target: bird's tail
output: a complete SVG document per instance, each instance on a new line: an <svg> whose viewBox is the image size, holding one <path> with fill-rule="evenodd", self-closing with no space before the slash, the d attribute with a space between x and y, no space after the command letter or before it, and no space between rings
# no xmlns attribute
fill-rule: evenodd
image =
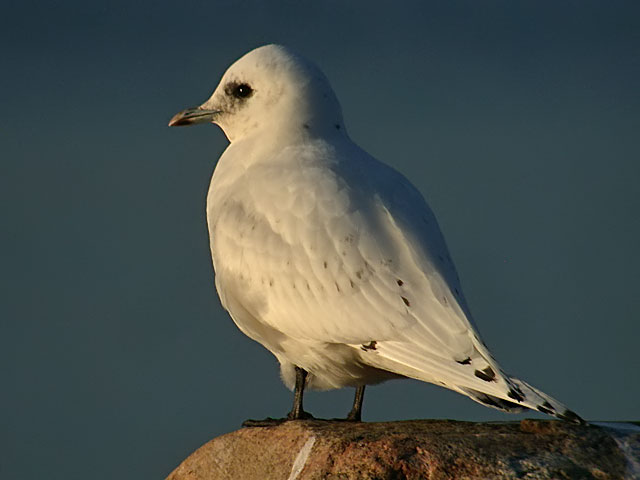
<svg viewBox="0 0 640 480"><path fill-rule="evenodd" d="M509 376L499 365L482 342L474 336L473 351L455 360L450 360L435 352L436 347L429 349L422 344L418 345L414 342L377 342L375 349L360 353L364 362L381 369L442 386L458 392L486 406L509 412L517 412L529 409L536 410L569 422L580 424L587 424L584 420L560 402L522 380Z"/></svg>
<svg viewBox="0 0 640 480"><path fill-rule="evenodd" d="M515 378L505 376L505 379L510 387L509 398L514 400L509 400L485 393L481 391L465 387L460 387L461 393L465 394L474 400L484 405L504 411L514 413L529 409L536 410L566 421L586 426L587 422L560 402L522 380Z"/></svg>

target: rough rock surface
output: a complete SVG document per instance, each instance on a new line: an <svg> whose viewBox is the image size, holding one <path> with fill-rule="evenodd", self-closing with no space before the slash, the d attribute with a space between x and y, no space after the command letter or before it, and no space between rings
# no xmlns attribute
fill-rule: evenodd
<svg viewBox="0 0 640 480"><path fill-rule="evenodd" d="M215 438L197 450L169 475L167 480L260 479L306 480L311 479L465 479L636 479L633 462L640 460L637 456L640 449L640 433L636 431L621 433L595 426L577 426L557 421L524 420L518 423L474 423L453 421L429 420L376 423L355 423L309 420L287 422L275 427L246 428Z"/></svg>

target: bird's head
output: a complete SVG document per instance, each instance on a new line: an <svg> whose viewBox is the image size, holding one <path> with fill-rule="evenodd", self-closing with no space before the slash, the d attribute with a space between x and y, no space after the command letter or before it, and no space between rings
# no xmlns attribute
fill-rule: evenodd
<svg viewBox="0 0 640 480"><path fill-rule="evenodd" d="M287 132L288 134L307 131L318 136L332 132L345 133L340 105L326 77L315 65L285 47L277 45L268 45L256 49L246 54L229 67L211 97L200 106L182 111L171 119L169 126L190 125L200 123L214 123L220 126L231 142L237 141L258 132L280 134Z"/></svg>

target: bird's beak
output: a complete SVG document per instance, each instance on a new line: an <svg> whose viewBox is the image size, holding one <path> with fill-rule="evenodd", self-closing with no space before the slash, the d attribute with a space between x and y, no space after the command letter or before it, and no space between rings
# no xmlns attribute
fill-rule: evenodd
<svg viewBox="0 0 640 480"><path fill-rule="evenodd" d="M214 121L217 115L222 112L218 110L212 110L201 107L196 107L181 111L172 117L168 125L171 126L185 126L202 123L209 123Z"/></svg>

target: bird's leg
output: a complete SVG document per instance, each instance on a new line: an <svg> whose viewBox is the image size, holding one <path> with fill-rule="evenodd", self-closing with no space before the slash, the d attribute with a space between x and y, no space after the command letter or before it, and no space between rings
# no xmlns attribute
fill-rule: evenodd
<svg viewBox="0 0 640 480"><path fill-rule="evenodd" d="M360 422L361 420L362 407L365 389L365 385L357 387L354 399L353 406L346 418L347 421L351 421Z"/></svg>
<svg viewBox="0 0 640 480"><path fill-rule="evenodd" d="M250 419L246 420L242 423L242 426L247 427L267 427L279 425L289 420L310 419L314 417L303 410L303 396L305 384L308 373L304 369L295 366L296 378L293 407L290 413L284 418L275 419L270 417L262 420L254 420Z"/></svg>
<svg viewBox="0 0 640 480"><path fill-rule="evenodd" d="M290 420L307 419L313 418L312 415L304 411L303 406L303 399L305 384L308 372L301 368L296 366L295 369L296 375L296 379L294 395L294 403L291 411L286 418Z"/></svg>

